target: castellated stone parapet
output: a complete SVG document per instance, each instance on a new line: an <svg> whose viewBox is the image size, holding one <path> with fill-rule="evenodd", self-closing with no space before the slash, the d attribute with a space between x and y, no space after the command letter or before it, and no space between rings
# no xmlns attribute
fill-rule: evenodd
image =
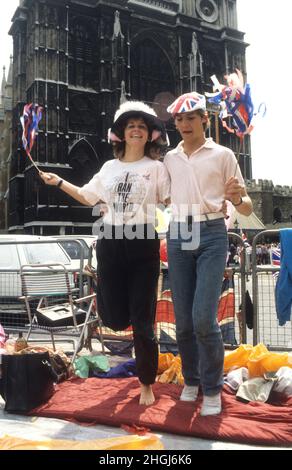
<svg viewBox="0 0 292 470"><path fill-rule="evenodd" d="M246 188L248 193L252 200L254 211L256 214L265 225L273 223L276 219L278 222L292 222L292 187L285 185L274 185L271 180L265 180L261 179L257 180L246 180Z"/></svg>
<svg viewBox="0 0 292 470"><path fill-rule="evenodd" d="M258 181L254 179L250 180L247 180L246 183L247 190L258 191L273 191L274 189L274 185L272 181L270 180L265 180L259 179Z"/></svg>
<svg viewBox="0 0 292 470"><path fill-rule="evenodd" d="M274 193L277 194L281 195L286 196L292 197L292 186L286 186L276 185L274 189Z"/></svg>
<svg viewBox="0 0 292 470"><path fill-rule="evenodd" d="M248 180L246 181L246 185L247 191L253 191L251 192L260 191L272 191L275 195L292 196L292 186L284 185L274 185L272 181L270 180L266 180L258 179L260 180L251 179L253 180Z"/></svg>

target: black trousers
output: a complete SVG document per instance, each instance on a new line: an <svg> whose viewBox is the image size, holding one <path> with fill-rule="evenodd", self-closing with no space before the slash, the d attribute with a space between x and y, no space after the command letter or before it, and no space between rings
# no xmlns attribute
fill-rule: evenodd
<svg viewBox="0 0 292 470"><path fill-rule="evenodd" d="M160 268L160 257L159 252L160 242L156 235L156 239L114 239L102 238L98 239L96 247L98 274L97 297L98 310L104 325L116 331L123 330L132 324L137 371L140 382L146 385L154 383L157 372L158 362L158 346L154 332L157 292L157 286Z"/></svg>

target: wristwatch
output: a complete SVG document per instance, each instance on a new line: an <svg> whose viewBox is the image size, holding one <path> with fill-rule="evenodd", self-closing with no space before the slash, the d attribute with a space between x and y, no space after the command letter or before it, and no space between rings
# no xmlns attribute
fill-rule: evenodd
<svg viewBox="0 0 292 470"><path fill-rule="evenodd" d="M57 184L56 186L59 188L60 188L63 182L63 179L60 179Z"/></svg>
<svg viewBox="0 0 292 470"><path fill-rule="evenodd" d="M232 203L234 207L236 207L242 204L243 202L243 200L241 196L240 197L240 202L236 204Z"/></svg>

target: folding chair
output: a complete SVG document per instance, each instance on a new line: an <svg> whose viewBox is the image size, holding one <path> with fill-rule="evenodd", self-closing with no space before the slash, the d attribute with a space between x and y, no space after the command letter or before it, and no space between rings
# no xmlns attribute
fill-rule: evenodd
<svg viewBox="0 0 292 470"><path fill-rule="evenodd" d="M74 289L73 284L73 275L69 273L64 265L59 263L51 264L32 264L22 265L20 271L22 290L22 299L25 303L29 321L29 328L27 336L27 341L32 331L39 330L44 330L50 333L53 347L55 351L55 340L54 336L67 331L71 331L79 337L75 346L72 361L73 362L77 354L86 343L91 351L91 344L92 332L98 325L99 331L99 339L101 343L103 355L105 353L100 319L94 307L95 293L81 298L77 298L78 289Z"/></svg>

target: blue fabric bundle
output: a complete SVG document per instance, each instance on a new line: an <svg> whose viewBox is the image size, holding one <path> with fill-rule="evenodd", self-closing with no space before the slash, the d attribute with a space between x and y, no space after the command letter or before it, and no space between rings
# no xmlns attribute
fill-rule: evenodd
<svg viewBox="0 0 292 470"><path fill-rule="evenodd" d="M137 375L136 368L136 361L135 359L131 359L126 362L120 364L112 368L107 372L101 372L97 370L96 371L92 371L92 376L100 378L121 378L132 377Z"/></svg>
<svg viewBox="0 0 292 470"><path fill-rule="evenodd" d="M281 256L281 264L280 271L277 282L276 287L276 307L277 317L279 321L279 325L282 326L291 319L292 297L292 229L281 229L280 232Z"/></svg>

